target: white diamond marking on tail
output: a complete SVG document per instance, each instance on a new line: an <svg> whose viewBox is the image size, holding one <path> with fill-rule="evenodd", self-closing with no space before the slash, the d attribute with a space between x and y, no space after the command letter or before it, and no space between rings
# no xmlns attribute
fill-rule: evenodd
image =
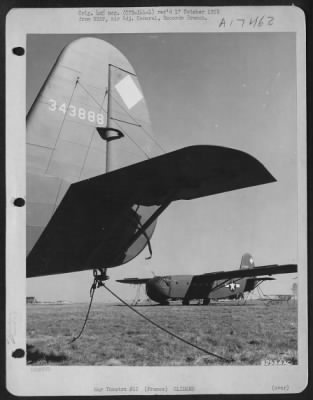
<svg viewBox="0 0 313 400"><path fill-rule="evenodd" d="M143 97L143 96L131 77L128 75L125 77L115 85L115 87L118 93L121 97L128 109L130 109L134 107Z"/></svg>

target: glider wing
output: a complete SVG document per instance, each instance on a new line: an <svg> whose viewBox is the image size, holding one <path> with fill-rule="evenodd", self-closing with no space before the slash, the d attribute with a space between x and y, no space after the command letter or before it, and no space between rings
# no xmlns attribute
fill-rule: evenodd
<svg viewBox="0 0 313 400"><path fill-rule="evenodd" d="M251 277L258 277L262 276L280 274L293 273L297 272L297 264L291 264L279 265L275 264L273 265L261 266L253 268L242 269L227 271L223 271L194 276L193 282L209 282L217 280L242 278ZM257 280L268 280L268 278L261 278Z"/></svg>
<svg viewBox="0 0 313 400"><path fill-rule="evenodd" d="M138 231L142 225L141 215L135 211L140 207L146 207L150 216L152 207L157 208L176 200L187 200L276 181L261 163L246 153L233 149L214 146L192 146L169 153L98 176L71 184L63 199L45 228L42 234L30 252L27 259L27 277L78 271L102 267L108 268L120 265L129 260L126 256L131 239ZM134 244L147 240L148 225Z"/></svg>

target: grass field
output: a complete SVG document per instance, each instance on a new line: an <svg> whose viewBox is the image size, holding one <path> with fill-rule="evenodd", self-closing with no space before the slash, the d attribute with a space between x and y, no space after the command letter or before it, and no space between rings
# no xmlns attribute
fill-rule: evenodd
<svg viewBox="0 0 313 400"><path fill-rule="evenodd" d="M27 364L32 365L128 365L148 366L165 365L170 366L187 365L226 365L224 361L217 359L181 342L155 327L124 306L94 303L84 333L75 343L68 343L80 330L84 321L88 304L54 305L27 305ZM266 360L297 364L297 306L294 302L286 303L279 303L268 306L261 302L251 302L244 305L218 303L207 306L192 305L188 306L175 305L167 306L141 306L136 309L173 332L209 351L233 360L232 365L260 365Z"/></svg>

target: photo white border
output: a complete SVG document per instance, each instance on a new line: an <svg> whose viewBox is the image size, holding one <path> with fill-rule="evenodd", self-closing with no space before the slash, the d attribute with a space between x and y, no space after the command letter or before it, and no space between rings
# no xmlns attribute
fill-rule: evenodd
<svg viewBox="0 0 313 400"><path fill-rule="evenodd" d="M307 266L307 262L306 118L306 66L305 17L302 10L293 6L247 7L144 7L140 9L182 9L193 8L218 11L208 15L208 21L171 21L97 22L80 22L79 11L95 11L91 8L62 8L14 9L9 12L6 19L6 222L6 346L7 390L16 395L119 395L132 393L104 391L106 386L119 387L139 386L140 390L134 394L156 394L144 391L144 386L167 387L165 394L192 394L298 393L306 388L308 377ZM298 304L298 365L286 366L222 366L192 367L155 367L89 366L85 367L57 366L27 366L25 358L13 358L12 353L17 349L26 349L26 208L13 205L14 198L26 196L25 160L26 104L26 56L16 56L11 52L14 47L26 47L26 34L77 34L193 32L296 32L297 82L298 183L298 285L299 289ZM266 23L257 27L241 22L263 17ZM195 386L194 392L174 391L173 386ZM116 8L118 12L124 9Z"/></svg>

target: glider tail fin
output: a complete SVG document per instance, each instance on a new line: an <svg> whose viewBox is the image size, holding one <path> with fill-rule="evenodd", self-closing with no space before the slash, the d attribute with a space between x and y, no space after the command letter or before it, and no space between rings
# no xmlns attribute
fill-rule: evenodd
<svg viewBox="0 0 313 400"><path fill-rule="evenodd" d="M240 269L251 269L255 267L255 265L253 257L249 253L245 253L242 257L240 267ZM244 286L243 287L243 291L245 291L249 292L254 290L256 286L257 282L258 281L254 278L244 278L244 279L246 282Z"/></svg>
<svg viewBox="0 0 313 400"><path fill-rule="evenodd" d="M240 267L240 269L254 268L255 266L254 260L250 253L245 253L242 257Z"/></svg>

